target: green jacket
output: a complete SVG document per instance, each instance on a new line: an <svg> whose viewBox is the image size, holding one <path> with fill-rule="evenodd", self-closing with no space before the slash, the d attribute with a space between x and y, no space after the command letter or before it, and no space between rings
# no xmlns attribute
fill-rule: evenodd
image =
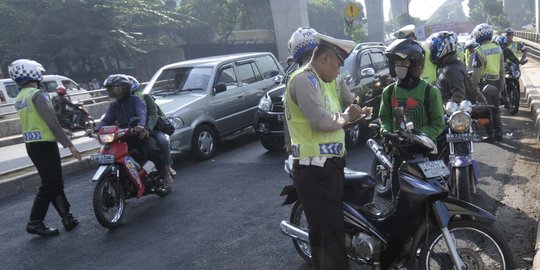
<svg viewBox="0 0 540 270"><path fill-rule="evenodd" d="M134 95L139 96L145 103L147 107L147 119L146 123L145 128L151 131L153 130L156 124L159 112L158 111L158 107L153 98L153 97L147 94L143 94L140 90L134 91Z"/></svg>
<svg viewBox="0 0 540 270"><path fill-rule="evenodd" d="M430 138L435 141L436 137L443 132L445 126L444 117L444 111L440 92L438 88L432 86L429 97L429 112L425 111L424 104L425 89L428 83L422 79L418 86L412 89L405 89L400 87L396 84L392 84L388 86L383 90L379 115L382 124L381 129L381 133L386 131L393 132L398 131L394 122L393 108L402 106L405 110L405 116L407 120L413 122L414 128L424 133ZM394 87L391 99L388 95L390 87Z"/></svg>

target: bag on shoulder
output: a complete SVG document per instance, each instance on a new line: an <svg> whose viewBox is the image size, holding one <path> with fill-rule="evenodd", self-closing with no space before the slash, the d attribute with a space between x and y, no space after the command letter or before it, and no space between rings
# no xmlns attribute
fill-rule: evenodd
<svg viewBox="0 0 540 270"><path fill-rule="evenodd" d="M165 116L158 116L156 124L154 128L155 129L163 132L168 135L172 135L173 134L175 129L173 125L169 119Z"/></svg>

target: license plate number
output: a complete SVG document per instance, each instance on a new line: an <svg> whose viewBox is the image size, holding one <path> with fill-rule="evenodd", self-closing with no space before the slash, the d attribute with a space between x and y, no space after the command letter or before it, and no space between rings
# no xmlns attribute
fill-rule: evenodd
<svg viewBox="0 0 540 270"><path fill-rule="evenodd" d="M90 157L90 161L94 163L101 164L113 164L114 162L114 155L110 154L92 154Z"/></svg>
<svg viewBox="0 0 540 270"><path fill-rule="evenodd" d="M419 162L419 166L426 178L430 178L442 176L445 176L449 174L448 168L447 167L442 160L436 160L434 161L428 161L420 163Z"/></svg>
<svg viewBox="0 0 540 270"><path fill-rule="evenodd" d="M457 142L472 141L473 139L473 134L469 133L459 133L457 134L447 134L447 141L450 142Z"/></svg>

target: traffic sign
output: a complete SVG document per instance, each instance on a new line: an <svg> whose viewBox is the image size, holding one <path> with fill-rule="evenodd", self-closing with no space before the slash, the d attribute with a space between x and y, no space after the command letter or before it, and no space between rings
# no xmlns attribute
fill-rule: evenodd
<svg viewBox="0 0 540 270"><path fill-rule="evenodd" d="M351 2L351 3L348 4L344 10L344 13L347 20L352 21L355 19L358 14L359 14L360 10L355 4Z"/></svg>

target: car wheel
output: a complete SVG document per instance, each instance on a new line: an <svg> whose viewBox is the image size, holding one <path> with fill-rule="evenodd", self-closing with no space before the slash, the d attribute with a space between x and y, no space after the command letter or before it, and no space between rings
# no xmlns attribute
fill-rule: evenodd
<svg viewBox="0 0 540 270"><path fill-rule="evenodd" d="M277 138L267 137L260 136L260 141L264 148L268 150L269 151L279 151L284 149L284 141L282 138L281 140Z"/></svg>
<svg viewBox="0 0 540 270"><path fill-rule="evenodd" d="M193 134L192 139L192 144L191 151L195 158L200 160L204 160L208 159L214 155L217 143L216 138L215 132L210 126L206 125L201 125L196 128Z"/></svg>

